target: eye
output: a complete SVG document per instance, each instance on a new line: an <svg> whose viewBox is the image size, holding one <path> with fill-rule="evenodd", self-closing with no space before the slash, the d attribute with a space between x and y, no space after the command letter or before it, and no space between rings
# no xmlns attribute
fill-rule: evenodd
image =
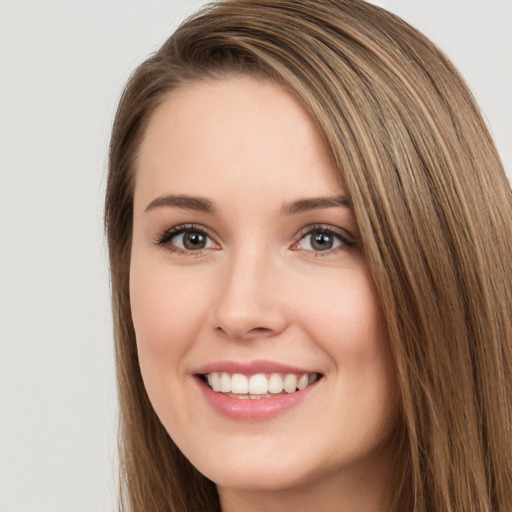
<svg viewBox="0 0 512 512"><path fill-rule="evenodd" d="M338 232L331 228L325 227L315 227L310 229L304 234L301 237L298 243L293 248L297 250L301 250L318 252L326 252L347 246L352 246L355 244L350 240L349 236Z"/></svg>
<svg viewBox="0 0 512 512"><path fill-rule="evenodd" d="M164 246L172 252L198 252L205 249L218 249L219 247L206 232L203 228L191 225L186 225L182 226L176 226L166 231L157 241L157 245Z"/></svg>
<svg viewBox="0 0 512 512"><path fill-rule="evenodd" d="M180 248L188 250L198 250L206 248L211 241L209 239L206 235L200 232L189 230L174 236L171 240L174 245Z"/></svg>

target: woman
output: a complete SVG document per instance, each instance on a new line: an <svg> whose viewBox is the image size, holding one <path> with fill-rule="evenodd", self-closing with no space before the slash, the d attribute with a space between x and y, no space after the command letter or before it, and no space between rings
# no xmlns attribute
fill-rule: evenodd
<svg viewBox="0 0 512 512"><path fill-rule="evenodd" d="M512 291L511 279L512 197L500 160L472 96L450 63L428 40L395 16L359 0L277 1L222 1L186 21L156 54L136 69L121 99L112 134L106 215L110 251L121 417L121 456L123 508L134 511L257 510L508 511L512 504L511 389Z"/></svg>

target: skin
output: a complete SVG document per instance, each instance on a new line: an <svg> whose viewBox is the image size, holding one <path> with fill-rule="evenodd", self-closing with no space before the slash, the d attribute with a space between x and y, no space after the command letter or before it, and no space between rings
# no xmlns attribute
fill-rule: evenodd
<svg viewBox="0 0 512 512"><path fill-rule="evenodd" d="M218 486L223 511L287 511L385 511L389 498L392 453L389 440L396 424L397 396L394 369L372 281L364 257L352 208L338 204L285 213L282 206L307 198L337 198L346 194L312 119L295 99L274 83L241 75L192 83L172 92L153 114L143 140L137 164L134 201L134 223L130 286L132 310L142 374L152 404L171 437L194 465ZM254 421L228 418L213 409L203 396L195 374L202 365L225 360L240 362L269 359L323 374L300 405L270 419ZM206 232L206 246L200 250L184 249L180 235L160 243L166 230L185 224ZM154 204L154 200L170 195L203 197L215 204L216 212L197 211L177 205ZM332 248L316 251L309 233L315 224L334 231Z"/></svg>

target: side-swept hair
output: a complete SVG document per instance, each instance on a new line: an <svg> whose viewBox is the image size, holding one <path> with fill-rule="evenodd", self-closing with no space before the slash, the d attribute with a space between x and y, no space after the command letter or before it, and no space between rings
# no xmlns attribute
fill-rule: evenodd
<svg viewBox="0 0 512 512"><path fill-rule="evenodd" d="M220 510L215 485L200 474L179 451L158 420L146 394L139 369L128 288L132 225L133 187L137 153L150 116L171 91L194 81L244 73L275 81L296 97L312 115L350 196L381 305L400 389L401 419L396 434L395 485L393 510L423 512L511 512L512 502L512 193L496 150L470 91L446 57L427 39L396 16L360 0L226 0L209 6L183 23L167 42L134 72L123 93L113 126L105 217L110 256L120 412L121 509L133 512L188 512Z"/></svg>

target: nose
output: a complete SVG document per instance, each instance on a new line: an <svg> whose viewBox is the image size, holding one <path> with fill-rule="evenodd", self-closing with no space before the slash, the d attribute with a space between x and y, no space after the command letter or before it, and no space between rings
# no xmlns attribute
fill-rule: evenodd
<svg viewBox="0 0 512 512"><path fill-rule="evenodd" d="M233 254L231 258L227 258L222 272L222 276L216 303L213 308L212 323L215 331L235 340L247 340L253 338L263 338L275 336L285 330L288 323L287 310L284 297L279 285L282 272L277 262L270 257L250 251L244 251L237 255Z"/></svg>

